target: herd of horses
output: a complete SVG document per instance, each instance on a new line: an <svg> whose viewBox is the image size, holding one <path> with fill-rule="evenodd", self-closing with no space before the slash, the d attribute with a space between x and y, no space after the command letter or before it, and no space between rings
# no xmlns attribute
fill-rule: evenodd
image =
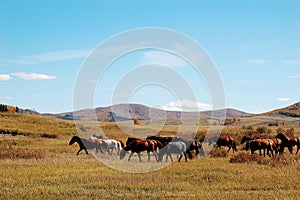
<svg viewBox="0 0 300 200"><path fill-rule="evenodd" d="M164 154L166 157L166 163L169 157L173 163L172 153L178 155L178 161L179 163L184 155L186 163L187 161L187 156L192 159L192 152L195 152L196 156L204 155L204 153L201 142L194 140L185 140L179 137L171 136L149 136L145 139L130 137L129 136L125 144L121 140L113 139L103 139L103 137L94 135L87 139L76 136L73 136L69 143L71 145L77 142L80 148L77 153L77 156L83 149L88 154L88 149L95 149L95 152L104 154L106 152L112 156L114 149L121 160L130 152L128 159L129 162L135 152L142 163L141 152L147 151L148 161L150 161L150 154L153 154L157 162L162 162ZM296 154L298 154L300 147L300 138L289 138L285 133L279 133L273 138L266 139L264 138L252 138L248 136L244 136L241 141L241 143L246 151L250 150L253 155L258 149L261 156L263 151L263 155L265 156L267 150L267 155L272 156L275 154L282 154L287 147L289 151L293 155L293 147L296 146L297 148ZM212 145L216 140L216 147L227 146L228 148L227 153L232 149L233 153L237 150L236 143L232 137L228 136L219 136L221 137L208 140L208 145Z"/></svg>

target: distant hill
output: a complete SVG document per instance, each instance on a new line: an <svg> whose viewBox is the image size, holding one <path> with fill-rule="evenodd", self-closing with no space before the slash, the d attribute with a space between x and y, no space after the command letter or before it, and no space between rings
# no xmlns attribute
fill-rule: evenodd
<svg viewBox="0 0 300 200"><path fill-rule="evenodd" d="M284 108L278 109L268 112L261 114L264 115L282 115L290 117L300 117L300 102L299 102L297 103L296 103L292 105L288 106Z"/></svg>
<svg viewBox="0 0 300 200"><path fill-rule="evenodd" d="M73 120L74 118L78 120L91 120L95 119L95 114L98 121L108 122L128 120L132 120L136 118L143 120L158 119L156 120L165 119L195 118L199 117L204 118L211 117L213 113L215 117L219 117L223 115L224 110L211 111L193 112L168 111L167 111L138 104L119 104L115 105L106 107L99 107L95 109L88 109L72 112L57 114L56 117L63 119L69 120ZM226 117L238 117L251 116L251 114L237 110L228 108L230 109L226 109Z"/></svg>

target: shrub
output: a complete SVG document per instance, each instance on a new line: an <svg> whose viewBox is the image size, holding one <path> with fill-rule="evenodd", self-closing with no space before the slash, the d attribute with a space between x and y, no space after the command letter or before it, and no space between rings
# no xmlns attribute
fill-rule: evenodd
<svg viewBox="0 0 300 200"><path fill-rule="evenodd" d="M288 128L285 133L288 137L294 137L294 128Z"/></svg>
<svg viewBox="0 0 300 200"><path fill-rule="evenodd" d="M198 130L194 138L196 140L201 142L204 141L205 137L207 133L207 130L199 130L201 131Z"/></svg>
<svg viewBox="0 0 300 200"><path fill-rule="evenodd" d="M278 167L287 166L292 164L298 160L298 157L289 158L285 158L284 155L276 155L274 156L269 159L265 159L258 161L258 164L267 165L269 165L273 167Z"/></svg>
<svg viewBox="0 0 300 200"><path fill-rule="evenodd" d="M257 162L261 160L262 159L260 155L256 154L250 154L246 152L241 152L236 154L231 157L229 162L232 163L244 163Z"/></svg>
<svg viewBox="0 0 300 200"><path fill-rule="evenodd" d="M253 126L249 125L248 126L244 125L242 127L243 130L254 130Z"/></svg>
<svg viewBox="0 0 300 200"><path fill-rule="evenodd" d="M271 134L272 132L273 131L265 126L260 126L259 128L258 126L256 130L260 133L264 133Z"/></svg>
<svg viewBox="0 0 300 200"><path fill-rule="evenodd" d="M228 153L225 149L221 148L214 148L209 154L211 158L224 158L228 156Z"/></svg>
<svg viewBox="0 0 300 200"><path fill-rule="evenodd" d="M0 145L0 159L41 159L45 157L45 152L41 150L32 149L24 148L19 148L15 142L8 142L4 145Z"/></svg>
<svg viewBox="0 0 300 200"><path fill-rule="evenodd" d="M276 133L284 133L285 131L285 129L281 127L280 126L277 130L276 128Z"/></svg>
<svg viewBox="0 0 300 200"><path fill-rule="evenodd" d="M50 139L54 139L58 138L58 135L56 134L43 133L42 135L41 133L41 137L50 138Z"/></svg>
<svg viewBox="0 0 300 200"><path fill-rule="evenodd" d="M141 125L140 121L138 121L140 120L136 118L135 120L134 118L134 125Z"/></svg>

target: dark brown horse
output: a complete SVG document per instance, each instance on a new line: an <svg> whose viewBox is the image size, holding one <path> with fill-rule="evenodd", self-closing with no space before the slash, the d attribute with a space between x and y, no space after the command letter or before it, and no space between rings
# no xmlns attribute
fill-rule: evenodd
<svg viewBox="0 0 300 200"><path fill-rule="evenodd" d="M279 133L274 137L280 139L282 142L279 149L279 153L282 154L284 151L285 147L287 147L290 153L293 154L293 147L294 143L286 134L282 133Z"/></svg>
<svg viewBox="0 0 300 200"><path fill-rule="evenodd" d="M79 154L82 150L86 150L85 151L88 156L88 152L87 149L91 149L96 148L96 153L98 153L98 150L101 150L101 144L102 146L101 140L95 139L89 139L81 138L77 136L73 136L69 143L69 145L71 145L75 143L76 142L77 142L80 148L77 153L78 156Z"/></svg>
<svg viewBox="0 0 300 200"><path fill-rule="evenodd" d="M244 143L255 139L257 138L253 138L249 136L243 136L242 141L241 139L241 144L245 144Z"/></svg>
<svg viewBox="0 0 300 200"><path fill-rule="evenodd" d="M227 150L228 153L232 147L233 153L236 151L237 151L236 144L233 138L229 136L220 136L217 141L216 144L217 146L215 147L219 148L217 147L221 148L221 146L226 146L230 149ZM210 139L209 141L209 145L211 145L213 143L213 139Z"/></svg>
<svg viewBox="0 0 300 200"><path fill-rule="evenodd" d="M297 138L290 138L290 143L292 147L295 146L297 147L296 156L298 154L300 147L300 138L299 137Z"/></svg>
<svg viewBox="0 0 300 200"><path fill-rule="evenodd" d="M262 155L261 150L263 150L264 152L264 156L265 158L265 150L267 150L267 153L268 155L270 151L273 157L273 151L275 147L274 144L273 140L269 139L253 139L255 140L251 140L247 142L246 141L246 145L245 149L247 152L250 148L251 152L251 154L255 154L253 153L257 150L259 150L259 154Z"/></svg>
<svg viewBox="0 0 300 200"><path fill-rule="evenodd" d="M172 136L149 136L145 139L151 139L156 140L161 142L164 147L166 145L173 140L175 138Z"/></svg>
<svg viewBox="0 0 300 200"><path fill-rule="evenodd" d="M131 153L129 156L128 160L129 162L131 158L134 153L137 153L138 157L140 162L142 162L140 152L147 151L148 157L148 163L150 160L150 152L154 152L153 153L155 156L156 162L157 160L157 142L155 142L151 140L145 140L134 138L129 138L130 142L129 143L127 139L126 145L120 154L120 159L122 160L125 156L127 151L131 151ZM162 144L158 144L161 145L162 147Z"/></svg>

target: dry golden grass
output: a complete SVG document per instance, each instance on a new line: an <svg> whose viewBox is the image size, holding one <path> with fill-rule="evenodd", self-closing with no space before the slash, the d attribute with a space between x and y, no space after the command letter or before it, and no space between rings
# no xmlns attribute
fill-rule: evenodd
<svg viewBox="0 0 300 200"><path fill-rule="evenodd" d="M0 129L16 129L30 133L29 137L19 136L0 135L0 151L4 151L0 160L0 199L300 199L299 179L300 175L300 155L284 154L284 157L262 158L256 154L257 160L253 159L249 162L229 162L240 159L249 160L251 156L249 152L241 151L242 147L238 146L239 152L234 154L229 153L223 158L213 158L209 156L179 163L175 162L159 170L143 173L127 173L113 169L96 160L92 155L86 155L83 151L79 156L75 156L78 149L77 143L69 147L68 143L72 135L77 132L73 123L51 119L42 119L8 114L0 118ZM119 138L125 141L127 136L115 123L99 123L107 136L113 138ZM233 136L239 142L240 135L244 130L241 124L246 124L243 118L238 126L231 126L223 128L223 133ZM143 163L139 163L136 155L134 155L131 162L138 168L149 167L160 164L154 162L153 156L150 163L146 162L146 156L144 153L142 157ZM77 127L84 133L89 134L96 133L95 122L84 122ZM167 125L159 132L164 135L174 134L178 129L178 125ZM121 162L115 153L111 159L121 163L124 167L128 164L127 157ZM57 139L41 137L43 133L49 134L54 133L58 135ZM200 126L198 131L201 136L208 127ZM14 117L23 123L18 125L12 119ZM142 134L144 127L138 127L137 132ZM299 135L299 127L295 126L295 135ZM222 147L220 152L228 150ZM254 129L260 125L253 125ZM276 127L270 127L275 131Z"/></svg>

